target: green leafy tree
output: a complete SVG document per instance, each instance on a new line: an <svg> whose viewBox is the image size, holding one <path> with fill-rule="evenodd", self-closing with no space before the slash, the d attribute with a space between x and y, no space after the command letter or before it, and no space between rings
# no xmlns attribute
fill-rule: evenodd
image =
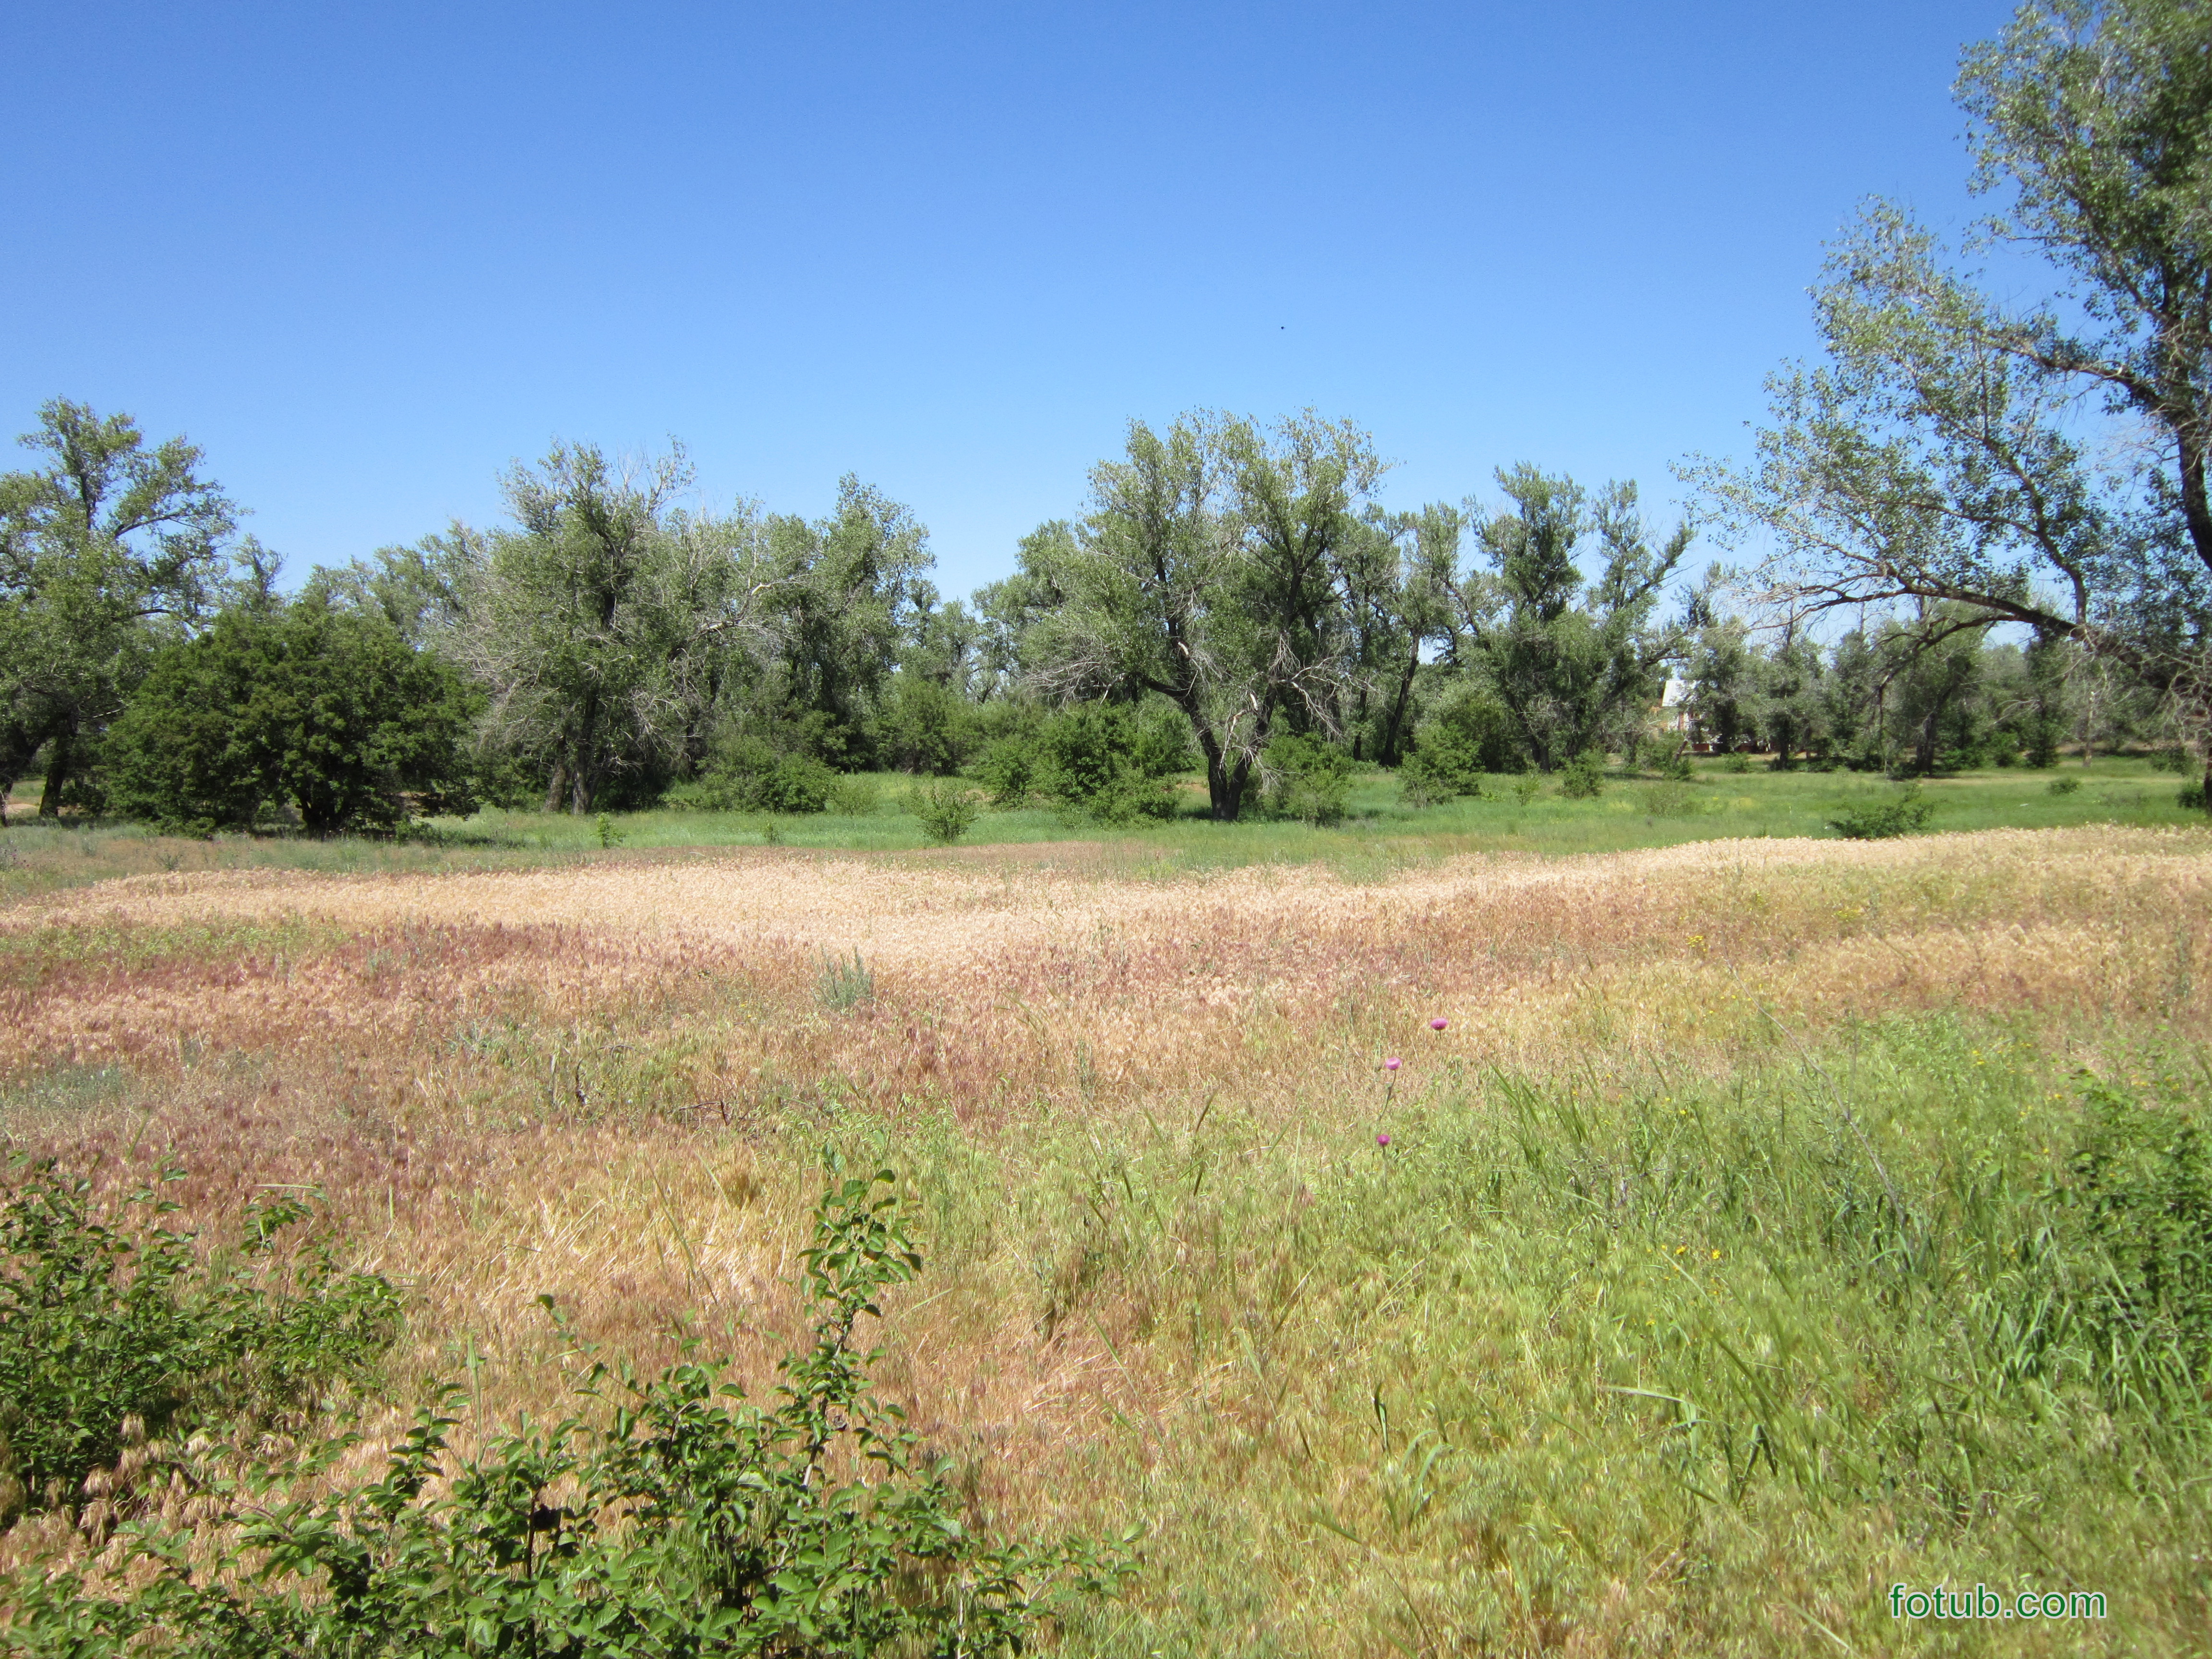
<svg viewBox="0 0 2212 1659"><path fill-rule="evenodd" d="M389 828L414 806L430 812L462 805L463 745L474 714L472 696L452 668L410 646L389 623L311 595L294 604L228 610L201 635L161 650L108 737L109 802L118 811L195 834L252 825L266 809L288 805L310 833Z"/></svg>
<svg viewBox="0 0 2212 1659"><path fill-rule="evenodd" d="M1638 725L1659 696L1666 662L1681 648L1678 630L1651 625L1659 597L1686 552L1693 531L1685 523L1656 547L1638 513L1633 483L1609 485L1595 501L1569 478L1550 477L1525 464L1497 474L1510 505L1486 525L1482 538L1492 570L1470 578L1462 588L1466 657L1502 703L1538 769L1547 772ZM1596 580L1586 582L1576 558L1577 544L1594 530L1604 551L1604 564Z"/></svg>
<svg viewBox="0 0 2212 1659"><path fill-rule="evenodd" d="M1974 125L1977 187L1996 198L1984 234L2002 249L2045 263L2052 280L2044 303L2000 304L1954 267L1932 235L1895 206L1876 203L1831 256L1815 299L1826 360L1774 377L1771 419L1748 465L1690 470L1739 530L1757 526L1776 549L1763 568L1770 599L1796 614L1951 605L2069 641L2162 690L2212 765L2212 518L2205 474L2212 431L2212 14L2187 0L2031 0L2001 37L1967 52L1957 92ZM2118 444L2082 426L2083 407L2111 417Z"/></svg>
<svg viewBox="0 0 2212 1659"><path fill-rule="evenodd" d="M42 458L36 469L0 476L0 799L43 746L47 757L40 816L54 817L84 775L102 735L161 644L189 633L222 595L237 511L218 486L200 476L201 452L181 438L151 446L130 416L100 416L85 405L57 399L40 408L39 428L20 441ZM264 582L274 565L249 544L242 552Z"/></svg>
<svg viewBox="0 0 2212 1659"><path fill-rule="evenodd" d="M1251 793L1262 753L1279 725L1334 735L1358 662L1346 618L1347 563L1359 552L1359 516L1383 469L1367 435L1353 425L1304 414L1264 431L1249 420L1201 413L1181 417L1163 433L1133 421L1124 459L1093 469L1091 508L1070 549L1054 548L1050 576L1065 600L1042 617L1023 641L1031 682L1050 696L1073 701L1158 693L1182 711L1205 759L1212 816L1234 821Z"/></svg>
<svg viewBox="0 0 2212 1659"><path fill-rule="evenodd" d="M447 648L489 692L489 736L543 769L544 809L588 815L607 791L650 797L671 776L700 764L733 689L756 678L781 635L770 534L750 502L726 515L673 511L670 503L692 477L680 446L664 456L617 469L596 447L557 445L538 468L514 467L504 482L515 526L480 539L457 537L451 576L460 617ZM411 572L401 569L403 593L417 585Z"/></svg>
<svg viewBox="0 0 2212 1659"><path fill-rule="evenodd" d="M933 563L927 531L909 508L847 474L833 512L819 522L779 515L768 526L781 629L773 702L788 737L836 767L864 767L876 761L888 685L915 629L918 617L948 674L956 639L965 652L966 618L933 617L937 594L921 575Z"/></svg>

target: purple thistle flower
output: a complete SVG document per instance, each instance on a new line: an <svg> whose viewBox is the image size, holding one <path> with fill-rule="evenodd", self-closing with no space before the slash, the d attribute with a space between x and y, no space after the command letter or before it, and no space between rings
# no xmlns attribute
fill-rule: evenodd
<svg viewBox="0 0 2212 1659"><path fill-rule="evenodd" d="M1430 1025L1431 1030L1440 1031L1446 1030L1449 1023L1445 1018L1437 1017L1431 1019Z"/></svg>
<svg viewBox="0 0 2212 1659"><path fill-rule="evenodd" d="M1384 1067L1387 1071L1395 1072L1401 1067L1401 1060L1395 1056L1385 1060L1383 1063Z"/></svg>
<svg viewBox="0 0 2212 1659"><path fill-rule="evenodd" d="M1390 1135L1386 1132L1377 1133L1376 1141L1379 1147L1387 1147L1390 1143Z"/></svg>

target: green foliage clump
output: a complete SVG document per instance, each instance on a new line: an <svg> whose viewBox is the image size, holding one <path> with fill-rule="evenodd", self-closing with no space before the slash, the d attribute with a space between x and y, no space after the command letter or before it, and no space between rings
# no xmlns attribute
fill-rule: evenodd
<svg viewBox="0 0 2212 1659"><path fill-rule="evenodd" d="M2061 776L2050 781L2046 787L2047 793L2053 796L2063 797L2075 793L2081 787L2080 778L2070 776Z"/></svg>
<svg viewBox="0 0 2212 1659"><path fill-rule="evenodd" d="M864 817L875 815L881 805L881 790L874 779L862 775L839 776L830 790L829 810L843 816Z"/></svg>
<svg viewBox="0 0 2212 1659"><path fill-rule="evenodd" d="M1340 748L1313 737L1299 734L1282 734L1272 738L1264 754L1270 804L1280 813L1317 826L1340 823L1348 811L1351 761Z"/></svg>
<svg viewBox="0 0 2212 1659"><path fill-rule="evenodd" d="M1934 804L1921 796L1917 785L1907 785L1888 799L1848 805L1828 823L1843 838L1863 840L1889 838L1919 833L1925 829L1933 814Z"/></svg>
<svg viewBox="0 0 2212 1659"><path fill-rule="evenodd" d="M398 1324L398 1296L380 1275L338 1273L325 1249L313 1249L282 1273L273 1249L281 1233L311 1213L297 1197L247 1208L238 1249L203 1261L193 1235L158 1227L135 1236L100 1213L89 1178L18 1157L11 1166L16 1178L0 1215L0 1396L9 1407L0 1462L14 1465L15 1505L70 1500L91 1471L113 1463L131 1434L158 1435L295 1407L329 1381L362 1376L388 1347ZM122 1207L164 1216L178 1207L151 1188L127 1194ZM0 1492L0 1520L10 1504Z"/></svg>
<svg viewBox="0 0 2212 1659"><path fill-rule="evenodd" d="M1401 768L1401 782L1410 803L1419 805L1458 796L1481 797L1484 775L1516 771L1523 764L1523 753L1509 716L1495 698L1468 689L1449 701L1417 732L1412 751Z"/></svg>
<svg viewBox="0 0 2212 1659"><path fill-rule="evenodd" d="M1565 798L1580 799L1596 799L1604 789L1604 756L1592 749L1578 754L1560 769L1560 792Z"/></svg>
<svg viewBox="0 0 2212 1659"><path fill-rule="evenodd" d="M1124 825L1172 817L1175 798L1164 781L1187 768L1193 759L1187 720L1174 708L1157 700L1138 704L1086 703L1037 719L988 743L975 771L996 805L1014 806L1037 797L1100 823Z"/></svg>
<svg viewBox="0 0 2212 1659"><path fill-rule="evenodd" d="M836 1164L804 1261L817 1314L813 1346L785 1356L776 1404L754 1404L717 1363L686 1358L651 1378L598 1362L578 1381L595 1419L520 1425L463 1457L448 1443L457 1419L426 1408L377 1478L319 1494L238 1504L200 1543L149 1528L125 1535L134 1583L127 1597L99 1595L76 1565L18 1575L10 1644L29 1656L374 1654L393 1659L497 1653L693 1659L694 1656L994 1655L1023 1650L1062 1597L1106 1593L1130 1571L1126 1549L987 1543L969 1526L944 1466L927 1466L899 1412L875 1396L855 1328L921 1267L893 1196L877 1194L890 1172L848 1179Z"/></svg>
<svg viewBox="0 0 2212 1659"><path fill-rule="evenodd" d="M977 814L977 805L969 790L955 781L933 779L917 789L911 799L912 810L930 837L939 844L949 845L958 840L972 824Z"/></svg>
<svg viewBox="0 0 2212 1659"><path fill-rule="evenodd" d="M2084 1090L2085 1124L2069 1165L2065 1195L2079 1220L2091 1268L2072 1274L2092 1340L2089 1351L2108 1358L2119 1374L2106 1376L2107 1389L2135 1381L2136 1372L2192 1387L2212 1364L2212 1141L2198 1109L2149 1106L2112 1087L2094 1084Z"/></svg>
<svg viewBox="0 0 2212 1659"><path fill-rule="evenodd" d="M741 735L719 744L712 765L697 779L672 787L664 798L668 805L706 811L814 814L828 810L838 787L839 778L824 763L806 755L781 752L763 738Z"/></svg>
<svg viewBox="0 0 2212 1659"><path fill-rule="evenodd" d="M190 835L252 827L269 810L290 807L310 833L389 829L410 814L469 810L460 745L473 717L473 698L450 667L410 646L388 623L311 596L289 605L226 611L202 636L161 650L104 744L109 809Z"/></svg>
<svg viewBox="0 0 2212 1659"><path fill-rule="evenodd" d="M872 1000L874 994L872 974L856 947L849 962L836 955L825 955L817 981L817 995L824 1006L842 1012Z"/></svg>

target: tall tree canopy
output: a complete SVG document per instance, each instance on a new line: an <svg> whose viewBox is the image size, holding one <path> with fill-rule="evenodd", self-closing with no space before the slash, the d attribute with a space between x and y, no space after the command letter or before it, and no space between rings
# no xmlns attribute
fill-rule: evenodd
<svg viewBox="0 0 2212 1659"><path fill-rule="evenodd" d="M1984 234L1997 248L2045 264L2051 281L2042 302L2000 304L1954 265L1931 234L1898 207L1877 203L1833 252L1815 297L1826 361L1775 377L1772 414L1747 466L1699 465L1691 470L1734 524L1771 534L1762 591L1782 615L1904 607L1925 620L1924 643L2012 621L2080 644L2164 689L2212 766L2212 519L2205 473L2212 433L2212 11L2189 0L2031 0L2001 37L1968 52L1957 91L1975 126L1976 186L1995 199Z"/></svg>
<svg viewBox="0 0 2212 1659"><path fill-rule="evenodd" d="M180 437L151 447L129 416L100 416L85 405L57 398L40 408L38 428L20 441L41 459L34 469L0 476L0 799L43 745L48 750L41 817L54 815L160 643L188 634L219 598L230 568L237 511L218 486L200 476L201 452ZM270 574L267 562L250 543L241 550L261 582Z"/></svg>
<svg viewBox="0 0 2212 1659"><path fill-rule="evenodd" d="M1091 509L1069 544L1045 543L1050 568L1024 569L1031 582L1048 580L1062 602L1039 617L1030 646L1036 684L1064 698L1151 691L1169 697L1188 719L1206 763L1212 813L1228 821L1240 814L1261 754L1279 723L1336 731L1354 664L1346 609L1347 559L1361 546L1359 514L1383 471L1368 435L1355 426L1303 414L1267 430L1243 418L1203 413L1180 417L1164 434L1133 421L1124 458L1094 468Z"/></svg>

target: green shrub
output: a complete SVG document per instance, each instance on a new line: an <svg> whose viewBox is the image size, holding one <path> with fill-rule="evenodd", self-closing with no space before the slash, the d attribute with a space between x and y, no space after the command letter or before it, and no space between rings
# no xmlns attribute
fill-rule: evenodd
<svg viewBox="0 0 2212 1659"><path fill-rule="evenodd" d="M716 1363L686 1358L649 1379L599 1363L577 1381L594 1419L520 1425L463 1457L448 1443L456 1419L425 1409L378 1478L310 1497L240 1494L222 1525L189 1534L146 1526L123 1535L131 1593L102 1595L75 1564L16 1575L9 1643L24 1654L94 1659L149 1651L178 1656L357 1655L410 1659L476 1655L667 1656L997 1655L1024 1650L1061 1598L1107 1593L1132 1570L1127 1548L987 1543L971 1524L945 1467L927 1465L897 1411L876 1399L855 1328L921 1267L895 1200L876 1193L890 1174L846 1179L836 1165L803 1262L816 1312L813 1346L784 1357L777 1404L755 1405ZM275 1474L309 1474L328 1458Z"/></svg>
<svg viewBox="0 0 2212 1659"><path fill-rule="evenodd" d="M1398 771L1402 796L1408 805L1419 809L1463 795L1480 799L1483 788L1480 774L1462 774L1456 768L1441 763L1427 750L1418 749L1403 761Z"/></svg>
<svg viewBox="0 0 2212 1659"><path fill-rule="evenodd" d="M1311 736L1285 733L1272 738L1264 752L1262 769L1267 778L1270 803L1277 811L1315 825L1332 825L1341 822L1347 812L1351 765L1350 758L1338 747Z"/></svg>
<svg viewBox="0 0 2212 1659"><path fill-rule="evenodd" d="M5 1457L22 1486L16 1502L70 1501L90 1471L114 1463L132 1419L151 1437L297 1407L329 1381L361 1376L386 1349L397 1331L399 1304L392 1285L376 1274L339 1274L325 1249L312 1249L284 1273L274 1250L280 1234L310 1214L307 1203L293 1197L246 1209L238 1249L204 1263L192 1235L155 1226L133 1233L94 1202L90 1179L18 1157L9 1165L14 1182L0 1218L0 1395L13 1409L4 1431ZM178 1207L150 1188L127 1194L119 1208L158 1218Z"/></svg>
<svg viewBox="0 0 2212 1659"><path fill-rule="evenodd" d="M1516 778L1512 787L1516 803L1524 807L1532 803L1540 791L1540 785L1538 780L1530 776L1524 775Z"/></svg>
<svg viewBox="0 0 2212 1659"><path fill-rule="evenodd" d="M1747 775L1753 769L1749 756L1740 752L1728 754L1722 762L1722 769L1724 772L1734 775Z"/></svg>
<svg viewBox="0 0 2212 1659"><path fill-rule="evenodd" d="M1192 758L1188 722L1171 705L1156 698L1139 705L1088 703L1053 714L1026 732L999 739L988 747L979 773L999 805L1015 805L1034 795L1105 823L1124 824L1173 816L1174 795L1164 780L1187 768Z"/></svg>
<svg viewBox="0 0 2212 1659"><path fill-rule="evenodd" d="M1604 757L1596 750L1586 750L1567 763L1560 770L1560 789L1562 795L1571 799L1594 799L1601 794L1604 787Z"/></svg>
<svg viewBox="0 0 2212 1659"><path fill-rule="evenodd" d="M2185 787L2177 793L2176 800L2179 806L2186 811L2204 811L2207 806L2206 785L2201 781Z"/></svg>
<svg viewBox="0 0 2212 1659"><path fill-rule="evenodd" d="M1006 809L1023 805L1037 792L1044 759L1034 733L996 738L988 743L975 769L976 778L985 787L994 805Z"/></svg>
<svg viewBox="0 0 2212 1659"><path fill-rule="evenodd" d="M699 779L671 788L663 798L668 805L696 810L813 815L828 810L839 782L838 775L822 762L807 756L779 752L763 738L742 736L719 744L713 764Z"/></svg>
<svg viewBox="0 0 2212 1659"><path fill-rule="evenodd" d="M881 789L874 779L860 775L847 775L837 778L830 791L829 810L841 815L853 817L873 816L881 805Z"/></svg>
<svg viewBox="0 0 2212 1659"><path fill-rule="evenodd" d="M1920 833L1929 824L1935 805L1921 797L1917 785L1908 785L1887 800L1859 804L1845 807L1828 824L1842 837L1850 839L1881 839Z"/></svg>
<svg viewBox="0 0 2212 1659"><path fill-rule="evenodd" d="M978 810L971 792L954 780L933 780L921 785L911 798L912 811L932 839L945 846L957 841L973 823Z"/></svg>
<svg viewBox="0 0 2212 1659"><path fill-rule="evenodd" d="M837 1012L845 1012L873 1000L872 972L866 966L856 946L848 963L836 955L825 956L817 982L817 995L823 1006Z"/></svg>
<svg viewBox="0 0 2212 1659"><path fill-rule="evenodd" d="M1656 769L1662 777L1670 781L1687 782L1694 779L1694 771L1686 747L1678 747L1660 762Z"/></svg>
<svg viewBox="0 0 2212 1659"><path fill-rule="evenodd" d="M312 597L264 611L227 611L204 635L161 651L101 747L107 809L188 835L252 827L268 811L290 808L310 833L388 829L410 814L470 810L461 743L471 720L471 696L451 668L411 647L387 623Z"/></svg>
<svg viewBox="0 0 2212 1659"><path fill-rule="evenodd" d="M2051 795L2062 797L2075 793L2081 787L2080 778L2070 776L2061 776L2050 781L2046 787L2047 791Z"/></svg>

